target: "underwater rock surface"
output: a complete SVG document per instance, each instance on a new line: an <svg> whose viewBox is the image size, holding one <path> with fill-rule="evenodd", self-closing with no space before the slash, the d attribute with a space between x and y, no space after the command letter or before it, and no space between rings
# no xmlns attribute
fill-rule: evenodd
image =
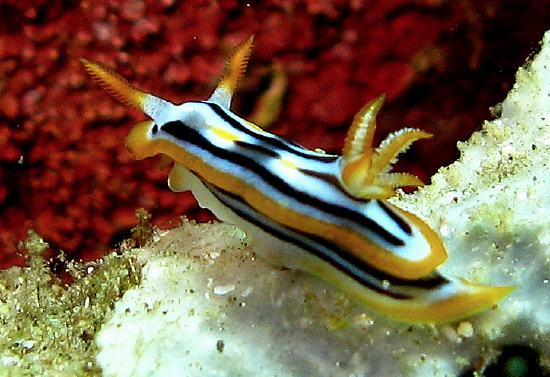
<svg viewBox="0 0 550 377"><path fill-rule="evenodd" d="M159 376L174 375L197 376L464 376L483 371L486 366L496 362L502 350L524 345L538 354L542 370L548 370L550 319L550 177L548 170L550 149L550 32L546 32L540 53L517 72L515 85L504 102L495 108L499 118L488 122L465 143L460 143L461 158L432 177L432 184L412 195L401 195L394 203L422 217L441 234L449 252L449 260L439 268L443 273L490 285L515 285L516 289L498 305L460 323L418 326L389 320L358 304L323 280L302 272L277 267L257 257L246 246L246 236L228 224L197 224L185 222L178 228L161 232L145 247L130 251L143 266L141 284L125 293L97 335L98 361L106 376Z"/></svg>

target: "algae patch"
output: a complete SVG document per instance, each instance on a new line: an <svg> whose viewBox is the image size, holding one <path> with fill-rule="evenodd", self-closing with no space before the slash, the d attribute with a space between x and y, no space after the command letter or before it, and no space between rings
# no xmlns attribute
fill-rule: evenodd
<svg viewBox="0 0 550 377"><path fill-rule="evenodd" d="M30 230L28 240L20 245L26 252L27 267L13 267L0 272L0 376L33 376L44 375L69 376L101 376L102 372L95 361L96 348L94 338L113 302L120 298L129 288L139 283L140 269L131 257L112 253L97 261L87 262L66 261L62 253L52 260L47 260L42 256L50 247L35 233Z"/></svg>

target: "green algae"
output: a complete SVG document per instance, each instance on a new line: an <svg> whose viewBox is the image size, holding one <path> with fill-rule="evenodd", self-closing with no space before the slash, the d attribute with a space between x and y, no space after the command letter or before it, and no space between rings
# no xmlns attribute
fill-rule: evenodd
<svg viewBox="0 0 550 377"><path fill-rule="evenodd" d="M67 261L63 253L50 260L46 260L43 255L50 247L35 233L30 230L28 240L20 245L26 252L27 267L13 267L0 272L0 376L102 376L101 370L95 361L96 348L94 338L114 302L122 296L125 291L139 283L140 268L130 256L120 255L114 252L97 261L87 262Z"/></svg>

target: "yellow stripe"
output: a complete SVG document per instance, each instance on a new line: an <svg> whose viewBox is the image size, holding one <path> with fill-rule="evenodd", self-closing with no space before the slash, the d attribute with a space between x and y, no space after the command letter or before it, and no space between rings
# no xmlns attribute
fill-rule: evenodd
<svg viewBox="0 0 550 377"><path fill-rule="evenodd" d="M397 320L420 324L429 323L444 323L456 321L475 314L495 304L511 292L515 288L510 286L500 287L492 287L474 284L461 279L458 291L450 293L448 298L431 302L421 296L408 300L399 300L371 290L361 284L357 281L317 258L311 258L307 266L299 266L329 281L339 288L365 305L383 315Z"/></svg>
<svg viewBox="0 0 550 377"><path fill-rule="evenodd" d="M226 191L242 197L250 206L263 215L286 226L312 235L316 235L336 244L342 245L354 256L384 272L403 279L418 279L430 275L436 267L445 261L447 256L443 244L435 232L415 216L403 210L399 210L401 214L419 228L429 242L432 251L426 259L418 262L412 262L402 258L378 246L358 232L313 218L293 210L289 207L285 207L268 196L254 189L249 185L233 175L216 170L212 165L198 157L191 154L172 142L162 139L148 140L146 135L147 123L141 123L133 128L126 140L126 145L138 160L161 153L165 154L205 179L210 183Z"/></svg>

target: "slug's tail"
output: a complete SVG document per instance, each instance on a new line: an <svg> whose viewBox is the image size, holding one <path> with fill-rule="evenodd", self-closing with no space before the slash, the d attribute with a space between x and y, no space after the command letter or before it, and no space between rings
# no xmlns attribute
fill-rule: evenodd
<svg viewBox="0 0 550 377"><path fill-rule="evenodd" d="M401 321L420 324L433 324L453 322L467 318L489 308L493 307L513 290L514 286L489 286L471 283L465 279L445 276L436 272L428 278L390 283L376 290L371 288L339 270L335 269L326 262L308 257L298 259L293 267L306 270L329 281L346 293L373 310L387 317Z"/></svg>
<svg viewBox="0 0 550 377"><path fill-rule="evenodd" d="M515 287L507 286L494 287L474 284L462 279L452 279L427 295L419 295L411 299L404 300L383 298L384 299L365 302L373 309L389 317L407 322L425 324L432 324L453 322L469 317L495 305L512 291Z"/></svg>
<svg viewBox="0 0 550 377"><path fill-rule="evenodd" d="M511 292L515 288L512 286L497 286L497 287L474 284L463 279L450 279L448 284L435 292L424 300L423 298L419 300L419 304L413 304L411 308L401 313L404 318L410 322L423 323L443 323L457 321L471 316L496 305L500 301Z"/></svg>

